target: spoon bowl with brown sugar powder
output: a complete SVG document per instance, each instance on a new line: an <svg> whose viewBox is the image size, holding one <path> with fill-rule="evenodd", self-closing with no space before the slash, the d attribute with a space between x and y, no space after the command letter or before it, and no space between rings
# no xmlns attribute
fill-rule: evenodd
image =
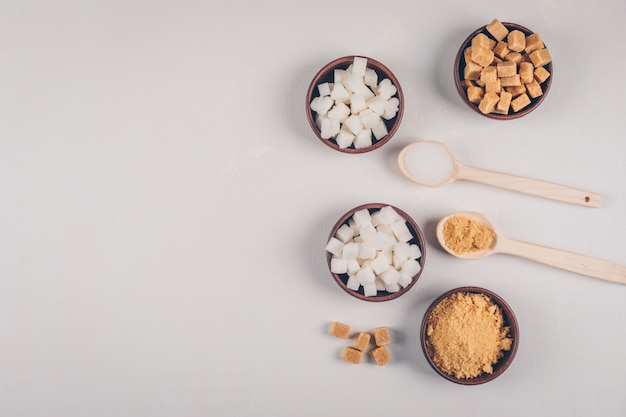
<svg viewBox="0 0 626 417"><path fill-rule="evenodd" d="M474 212L460 212L441 218L436 227L436 234L439 244L449 253L462 259L479 259L495 253L501 253L513 255L580 274L604 280L622 284L626 284L626 267L603 260L584 255L544 246L511 239L502 236L497 233L493 225L484 215Z"/></svg>
<svg viewBox="0 0 626 417"><path fill-rule="evenodd" d="M600 195L595 193L539 180L522 177L475 168L464 165L457 161L450 151L444 144L434 141L419 141L408 145L401 150L398 156L398 164L400 169L405 176L416 183L429 187L439 187L460 179L468 180L523 193L536 196L589 207L600 207Z"/></svg>

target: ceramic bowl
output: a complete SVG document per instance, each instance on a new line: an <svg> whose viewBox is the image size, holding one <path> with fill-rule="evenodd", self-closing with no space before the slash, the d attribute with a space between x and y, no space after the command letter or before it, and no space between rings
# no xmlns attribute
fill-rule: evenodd
<svg viewBox="0 0 626 417"><path fill-rule="evenodd" d="M463 83L464 77L465 63L464 52L471 44L473 38L480 33L483 33L493 40L493 37L490 35L485 26L477 29L466 38L461 45L457 53L454 66L454 79L457 90L463 101L473 110L479 114L492 119L499 120L510 120L522 117L534 111L544 100L547 96L553 79L553 66L552 61L543 67L551 74L544 82L540 84L543 94L535 98L530 99L531 103L517 112L515 112L510 108L508 114L486 113L482 113L479 109L477 104L470 101L467 96L466 89ZM501 22L509 31L518 30L522 32L527 36L533 33L530 29L515 23ZM548 46L544 44L549 51Z"/></svg>
<svg viewBox="0 0 626 417"><path fill-rule="evenodd" d="M519 343L519 330L517 321L512 309L499 295L487 289L473 286L465 286L449 290L435 299L426 311L421 325L420 336L422 348L425 356L431 367L442 377L452 382L463 385L476 385L485 383L491 381L501 375L511 364L516 354ZM509 335L512 339L512 345L509 351L503 351L503 355L496 364L493 364L493 373L483 373L473 378L458 378L441 370L435 363L429 354L427 330L430 316L432 312L439 303L446 298L451 295L459 292L464 293L474 293L483 294L487 296L497 305L501 308L504 320L504 325L510 327Z"/></svg>
<svg viewBox="0 0 626 417"><path fill-rule="evenodd" d="M320 95L318 85L328 82L333 84L335 70L345 70L353 63L355 56L345 56L332 61L319 70L312 80L308 88L306 96L306 113L308 122L316 137L323 143L333 149L342 152L350 154L359 154L368 152L377 149L389 141L394 136L400 125L404 111L404 96L399 82L395 75L384 65L377 60L367 57L359 56L367 59L367 68L371 68L376 72L379 82L386 78L395 86L397 91L393 96L399 100L398 110L394 117L388 120L383 119L388 133L378 140L372 134L372 142L371 146L357 148L353 145L346 147L340 147L335 139L326 139L322 137L321 130L316 123L316 113L311 108L311 102Z"/></svg>
<svg viewBox="0 0 626 417"><path fill-rule="evenodd" d="M379 302L392 300L397 298L409 291L415 284L419 278L424 268L426 253L426 245L424 236L421 230L415 221L406 213L400 209L389 204L373 203L369 203L354 208L345 213L336 223L329 234L328 240L335 236L338 230L341 226L350 222L356 212L367 209L370 215L378 211L382 208L388 206L392 207L405 221L407 226L413 237L407 242L410 244L415 244L420 248L421 256L418 260L420 267L419 271L413 275L410 283L396 292L378 291L376 295L365 295L363 285L357 291L348 288L347 283L349 278L348 274L339 274L331 272L331 262L333 255L327 251L325 252L328 266L332 276L335 281L344 291L352 296L362 300L373 302Z"/></svg>

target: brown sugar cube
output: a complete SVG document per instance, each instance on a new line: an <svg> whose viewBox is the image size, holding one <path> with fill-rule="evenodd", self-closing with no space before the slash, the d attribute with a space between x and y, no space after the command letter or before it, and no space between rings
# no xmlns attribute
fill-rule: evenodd
<svg viewBox="0 0 626 417"><path fill-rule="evenodd" d="M513 97L517 97L523 94L526 94L527 91L525 85L519 85L521 86L505 87L504 89L506 92L511 93Z"/></svg>
<svg viewBox="0 0 626 417"><path fill-rule="evenodd" d="M507 61L513 62L518 65L522 62L523 58L522 54L521 54L518 52L512 51L514 52L511 52L505 56L504 60Z"/></svg>
<svg viewBox="0 0 626 417"><path fill-rule="evenodd" d="M471 46L464 49L464 62L467 63L471 62L471 50L472 50Z"/></svg>
<svg viewBox="0 0 626 417"><path fill-rule="evenodd" d="M510 105L512 98L512 94L504 91L500 93L500 98L496 106L496 112L502 114L508 114Z"/></svg>
<svg viewBox="0 0 626 417"><path fill-rule="evenodd" d="M460 82L462 87L466 89L475 85L473 83L471 80L461 80Z"/></svg>
<svg viewBox="0 0 626 417"><path fill-rule="evenodd" d="M530 54L536 50L545 48L545 46L539 34L538 33L534 33L532 34L527 36L526 39L526 45L524 50L526 54Z"/></svg>
<svg viewBox="0 0 626 417"><path fill-rule="evenodd" d="M534 70L534 77L539 83L543 83L545 81L550 77L550 73L543 67L539 67Z"/></svg>
<svg viewBox="0 0 626 417"><path fill-rule="evenodd" d="M527 92L528 90L528 95L532 98L536 98L542 95L543 94L542 89L538 82L534 80L530 83L526 84Z"/></svg>
<svg viewBox="0 0 626 417"><path fill-rule="evenodd" d="M379 327L375 329L374 328L373 333L376 346L383 346L389 344L390 342L389 332L387 327Z"/></svg>
<svg viewBox="0 0 626 417"><path fill-rule="evenodd" d="M490 48L479 45L472 45L471 57L472 61L478 64L483 67L489 66L492 62L494 58L494 53Z"/></svg>
<svg viewBox="0 0 626 417"><path fill-rule="evenodd" d="M489 66L482 69L480 79L483 82L487 83L496 81L498 77L497 68L494 66Z"/></svg>
<svg viewBox="0 0 626 417"><path fill-rule="evenodd" d="M492 82L487 82L485 86L485 93L493 92L494 93L498 94L502 91L502 87L500 79L496 79L496 81Z"/></svg>
<svg viewBox="0 0 626 417"><path fill-rule="evenodd" d="M479 110L484 114L490 113L494 111L496 105L499 100L499 95L493 92L485 93L483 98L480 102L478 106Z"/></svg>
<svg viewBox="0 0 626 417"><path fill-rule="evenodd" d="M471 61L466 64L466 65L464 69L464 79L469 80L479 80L481 72L483 68L483 67L472 61Z"/></svg>
<svg viewBox="0 0 626 417"><path fill-rule="evenodd" d="M354 347L359 350L364 351L367 347L370 341L371 337L370 333L364 332L360 332L358 336Z"/></svg>
<svg viewBox="0 0 626 417"><path fill-rule="evenodd" d="M484 96L484 92L483 88L476 86L472 86L467 88L467 96L469 101L473 103L478 104L483 97Z"/></svg>
<svg viewBox="0 0 626 417"><path fill-rule="evenodd" d="M527 84L533 81L534 77L533 74L534 70L534 66L529 62L521 62L519 66L519 73L522 84Z"/></svg>
<svg viewBox="0 0 626 417"><path fill-rule="evenodd" d="M371 353L376 362L379 366L383 366L391 362L391 358L388 351L385 346L379 346L371 351Z"/></svg>
<svg viewBox="0 0 626 417"><path fill-rule="evenodd" d="M508 34L507 39L508 47L513 51L520 52L524 51L526 44L526 37L522 31L518 30L513 30Z"/></svg>
<svg viewBox="0 0 626 417"><path fill-rule="evenodd" d="M517 66L515 62L510 61L506 61L501 63L497 64L497 76L501 78L504 77L509 77L515 75L517 72Z"/></svg>
<svg viewBox="0 0 626 417"><path fill-rule="evenodd" d="M494 55L494 59L493 60L492 65L495 64L500 63L498 62L503 62L503 60L497 56Z"/></svg>
<svg viewBox="0 0 626 417"><path fill-rule="evenodd" d="M333 322L331 326L330 333L332 336L337 337L343 339L347 339L349 335L350 330L350 326L339 322Z"/></svg>
<svg viewBox="0 0 626 417"><path fill-rule="evenodd" d="M506 37L509 32L507 28L497 19L493 19L486 27L486 29L496 40L501 41Z"/></svg>
<svg viewBox="0 0 626 417"><path fill-rule="evenodd" d="M522 94L516 98L511 101L511 108L514 112L518 112L532 102L527 94Z"/></svg>
<svg viewBox="0 0 626 417"><path fill-rule="evenodd" d="M502 88L503 87L521 86L522 85L519 74L515 74L515 75L508 77L501 77L500 79Z"/></svg>
<svg viewBox="0 0 626 417"><path fill-rule="evenodd" d="M532 52L530 55L530 58L533 64L536 68L543 66L551 62L552 60L551 56L549 52L546 48L544 48Z"/></svg>
<svg viewBox="0 0 626 417"><path fill-rule="evenodd" d="M344 347L343 355L342 357L344 361L354 364L360 364L362 357L363 352L353 347Z"/></svg>
<svg viewBox="0 0 626 417"><path fill-rule="evenodd" d="M498 57L503 58L510 52L510 50L507 43L503 41L499 41L493 49L494 54Z"/></svg>
<svg viewBox="0 0 626 417"><path fill-rule="evenodd" d="M479 46L486 48L490 48L490 40L488 36L483 33L479 33L473 37L471 41L471 45L472 47Z"/></svg>

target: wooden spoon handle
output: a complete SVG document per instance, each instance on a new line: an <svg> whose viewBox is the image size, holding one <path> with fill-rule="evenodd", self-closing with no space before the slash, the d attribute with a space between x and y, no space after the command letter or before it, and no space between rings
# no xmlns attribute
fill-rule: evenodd
<svg viewBox="0 0 626 417"><path fill-rule="evenodd" d="M498 237L498 239L495 251L514 255L573 272L600 279L617 283L626 284L626 267L602 260L579 254L557 249L534 244Z"/></svg>
<svg viewBox="0 0 626 417"><path fill-rule="evenodd" d="M599 207L600 203L600 195L587 191L543 181L484 170L466 166L459 164L458 168L457 177L461 179L466 179L510 190L546 198L589 207Z"/></svg>

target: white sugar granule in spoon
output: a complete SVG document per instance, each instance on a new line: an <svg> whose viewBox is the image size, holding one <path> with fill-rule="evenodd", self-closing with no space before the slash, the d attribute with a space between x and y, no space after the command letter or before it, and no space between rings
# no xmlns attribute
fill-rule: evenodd
<svg viewBox="0 0 626 417"><path fill-rule="evenodd" d="M411 147L404 156L404 164L409 174L417 181L425 185L437 185L448 180L452 176L454 167L454 162L452 158L445 148L438 143L424 142Z"/></svg>

